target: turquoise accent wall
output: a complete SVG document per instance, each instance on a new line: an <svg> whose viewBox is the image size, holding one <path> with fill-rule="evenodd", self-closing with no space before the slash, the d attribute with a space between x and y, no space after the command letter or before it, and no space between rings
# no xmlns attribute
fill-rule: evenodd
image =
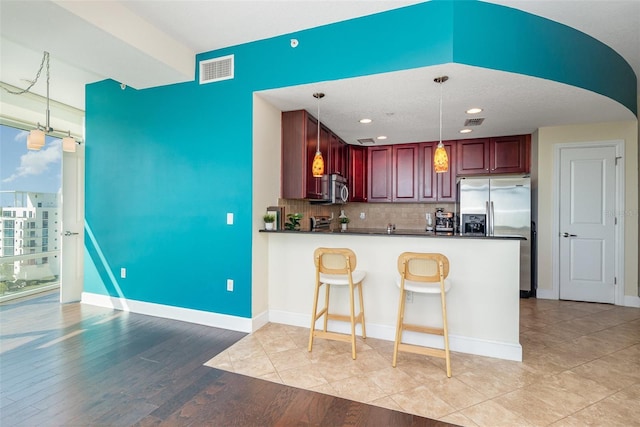
<svg viewBox="0 0 640 427"><path fill-rule="evenodd" d="M254 91L320 81L332 80L454 62L550 78L605 94L636 112L635 77L626 63L610 49L586 35L549 21L486 3L435 1L197 55L196 62L229 54L235 54L235 79L204 85L192 82L141 90L123 89L113 80L88 85L86 92L86 161L85 292L243 317L251 317L252 167L252 128L252 95ZM608 69L620 70L621 79L612 84L601 63L583 67L584 61L600 61L600 57L588 54L595 50L603 53ZM226 292L227 277L235 280L235 292ZM235 225L226 225L226 212L235 214ZM288 43L294 37L301 43L293 50ZM121 267L127 268L127 279L120 279ZM632 89L633 101L625 94Z"/></svg>

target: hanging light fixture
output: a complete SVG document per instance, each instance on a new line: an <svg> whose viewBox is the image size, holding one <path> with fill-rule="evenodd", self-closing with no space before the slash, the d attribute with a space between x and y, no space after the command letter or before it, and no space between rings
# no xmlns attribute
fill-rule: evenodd
<svg viewBox="0 0 640 427"><path fill-rule="evenodd" d="M447 153L442 141L442 84L448 80L448 76L442 76L434 79L434 82L440 84L439 116L439 142L436 148L434 155L434 169L436 173L444 173L448 171L449 167L449 161Z"/></svg>
<svg viewBox="0 0 640 427"><path fill-rule="evenodd" d="M49 53L45 51L42 60L40 67L35 78L26 89L15 92L3 87L8 93L16 95L21 95L28 92L36 84L46 64L46 106L45 125L43 126L38 121L36 129L31 130L27 137L27 150L40 150L45 144L46 134L55 132L50 125L50 111L49 106L50 102L49 91L50 72L49 59ZM67 136L63 138L62 143L63 151L72 152L76 152L76 144L80 144L71 135L70 131L67 131Z"/></svg>
<svg viewBox="0 0 640 427"><path fill-rule="evenodd" d="M75 152L77 143L75 139L71 136L70 131L68 131L68 136L64 137L62 140L62 147L63 151L68 152Z"/></svg>
<svg viewBox="0 0 640 427"><path fill-rule="evenodd" d="M320 148L320 99L326 95L323 93L317 92L312 95L318 100L317 113L317 150L314 157L312 164L312 172L313 176L318 178L323 176L324 172L324 160L321 153Z"/></svg>

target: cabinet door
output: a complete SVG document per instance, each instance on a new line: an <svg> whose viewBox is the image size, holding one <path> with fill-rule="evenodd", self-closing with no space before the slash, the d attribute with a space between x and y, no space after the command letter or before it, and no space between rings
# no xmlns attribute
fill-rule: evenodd
<svg viewBox="0 0 640 427"><path fill-rule="evenodd" d="M367 171L369 179L368 182L368 202L390 202L392 199L392 151L390 146L381 146L379 147L368 147L368 160Z"/></svg>
<svg viewBox="0 0 640 427"><path fill-rule="evenodd" d="M356 202L367 202L367 148L358 146L349 145L349 165L350 163L348 180L349 190L349 201Z"/></svg>
<svg viewBox="0 0 640 427"><path fill-rule="evenodd" d="M419 201L428 202L432 202L437 201L437 194L436 175L433 169L433 160L436 144L436 142L425 142L419 144L419 157L420 161L419 170Z"/></svg>
<svg viewBox="0 0 640 427"><path fill-rule="evenodd" d="M307 136L307 172L306 176L307 186L307 191L306 198L311 199L318 199L322 198L321 177L313 177L312 166L313 161L317 148L318 143L317 138L317 121L312 116L308 115ZM327 173L330 161L329 156L329 131L321 125L320 130L320 148L325 164L325 173Z"/></svg>
<svg viewBox="0 0 640 427"><path fill-rule="evenodd" d="M282 125L281 184L281 197L287 199L302 199L306 197L307 193L307 149L308 116L305 110L297 111L283 112L281 121ZM311 125L311 129L315 138L315 127Z"/></svg>
<svg viewBox="0 0 640 427"><path fill-rule="evenodd" d="M346 145L338 136L331 132L329 135L330 166L328 172L329 174L333 173L338 174L342 176L347 176L346 159Z"/></svg>
<svg viewBox="0 0 640 427"><path fill-rule="evenodd" d="M437 201L444 202L453 202L457 201L457 185L456 181L457 169L456 159L457 151L457 146L456 141L445 141L443 143L449 159L449 169L447 172L435 174L436 175L437 191Z"/></svg>
<svg viewBox="0 0 640 427"><path fill-rule="evenodd" d="M403 144L392 146L392 156L393 166L392 183L393 187L392 196L392 200L398 202L414 202L418 201L419 192L418 189L418 166L419 162L418 149L418 144Z"/></svg>
<svg viewBox="0 0 640 427"><path fill-rule="evenodd" d="M491 173L523 173L528 172L529 168L527 164L528 154L527 156L528 146L525 135L518 135L514 136L510 136L491 138L491 157L490 161Z"/></svg>
<svg viewBox="0 0 640 427"><path fill-rule="evenodd" d="M490 173L490 141L487 137L486 139L481 139L461 140L457 142L457 173L462 175L486 174Z"/></svg>

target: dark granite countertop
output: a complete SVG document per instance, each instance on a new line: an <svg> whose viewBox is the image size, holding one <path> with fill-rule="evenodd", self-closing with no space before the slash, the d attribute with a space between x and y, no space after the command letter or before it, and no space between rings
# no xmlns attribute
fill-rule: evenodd
<svg viewBox="0 0 640 427"><path fill-rule="evenodd" d="M318 230L312 231L308 230L304 231L282 230L272 231L260 230L260 232L286 234L325 234L329 235L333 234L342 235L361 235L384 236L422 237L431 238L447 238L470 239L486 239L497 240L495 239L526 240L523 236L514 235L506 236L486 236L482 234L467 234L463 235L450 232L429 232L420 230L408 229L398 229L388 233L386 228L349 228L345 231L339 230Z"/></svg>

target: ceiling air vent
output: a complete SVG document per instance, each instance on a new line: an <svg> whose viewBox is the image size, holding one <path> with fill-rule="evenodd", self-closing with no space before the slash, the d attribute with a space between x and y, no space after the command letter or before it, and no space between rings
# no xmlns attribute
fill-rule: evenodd
<svg viewBox="0 0 640 427"><path fill-rule="evenodd" d="M465 121L464 126L478 126L482 124L485 119L483 118L476 118L472 119L468 119Z"/></svg>
<svg viewBox="0 0 640 427"><path fill-rule="evenodd" d="M357 141L361 144L375 144L375 143L374 139L370 138L366 138L362 139L358 139Z"/></svg>
<svg viewBox="0 0 640 427"><path fill-rule="evenodd" d="M234 79L234 54L222 57L206 60L199 63L200 70L199 74L200 78L200 84L212 83L213 82L230 79Z"/></svg>

